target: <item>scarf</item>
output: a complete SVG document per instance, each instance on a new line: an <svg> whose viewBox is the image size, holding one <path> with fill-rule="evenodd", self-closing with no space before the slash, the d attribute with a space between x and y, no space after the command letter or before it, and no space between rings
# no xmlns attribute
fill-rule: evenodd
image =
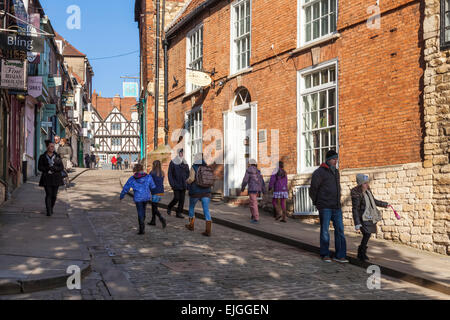
<svg viewBox="0 0 450 320"><path fill-rule="evenodd" d="M46 153L46 157L49 163L49 167L55 166L54 165L54 161L56 156L54 152L53 156L50 158L51 157L47 154L49 153Z"/></svg>
<svg viewBox="0 0 450 320"><path fill-rule="evenodd" d="M363 193L365 202L366 203L366 207L362 217L363 221L371 221L375 224L380 221L382 220L381 215L377 208L376 209L375 201L371 192L367 191Z"/></svg>

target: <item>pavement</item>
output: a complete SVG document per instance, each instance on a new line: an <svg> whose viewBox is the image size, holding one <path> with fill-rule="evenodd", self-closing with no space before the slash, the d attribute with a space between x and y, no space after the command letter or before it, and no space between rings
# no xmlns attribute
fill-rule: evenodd
<svg viewBox="0 0 450 320"><path fill-rule="evenodd" d="M0 207L0 295L24 293L65 286L67 279L71 274L66 273L68 266L75 265L80 267L82 278L90 273L91 265L89 253L84 245L80 234L74 230L70 216L71 208L68 193L64 187L60 188L57 201L54 209L55 213L52 217L47 217L44 200L45 194L43 188L38 187L39 177L31 177L27 182L14 191L11 198ZM69 175L73 187L76 182L76 178L88 170L79 168L75 168Z"/></svg>
<svg viewBox="0 0 450 320"><path fill-rule="evenodd" d="M397 243L384 240L371 238L367 254L371 260L363 263L357 259L357 250L362 237L351 233L346 233L347 249L347 256L351 264L366 268L372 265L379 265L382 274L397 278L420 286L450 295L450 257L420 250ZM310 224L302 222L298 219L288 219L288 223L275 222L271 213L260 209L260 220L258 224L250 223L250 212L248 207L242 206L235 206L221 202L211 201L210 209L214 224L219 224L237 230L245 232L315 253L319 255L319 236L320 226L316 224ZM164 209L173 197L172 192L166 192L159 204ZM333 254L334 242L333 230L331 226L330 231L331 240L330 245L330 250ZM196 217L204 219L200 203L196 209ZM187 193L183 213L188 214L189 201ZM121 186L126 182L127 175L121 178Z"/></svg>

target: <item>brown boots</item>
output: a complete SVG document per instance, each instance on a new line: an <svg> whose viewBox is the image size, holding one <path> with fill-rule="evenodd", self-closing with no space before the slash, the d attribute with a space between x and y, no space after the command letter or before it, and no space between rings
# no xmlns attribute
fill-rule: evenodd
<svg viewBox="0 0 450 320"><path fill-rule="evenodd" d="M206 228L205 232L201 233L205 236L209 236L207 237L211 236L211 233L212 221L206 221Z"/></svg>
<svg viewBox="0 0 450 320"><path fill-rule="evenodd" d="M185 226L188 230L193 231L194 231L194 227L195 217L191 218L189 216L189 224L186 224Z"/></svg>

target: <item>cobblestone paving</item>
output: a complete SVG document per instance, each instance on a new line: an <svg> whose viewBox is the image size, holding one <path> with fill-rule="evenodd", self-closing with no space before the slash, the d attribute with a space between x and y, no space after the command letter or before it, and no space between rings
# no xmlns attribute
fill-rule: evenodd
<svg viewBox="0 0 450 320"><path fill-rule="evenodd" d="M146 226L146 234L142 236L137 235L137 217L136 210L131 198L127 197L121 202L117 199L120 189L117 172L94 171L79 178L73 191L77 195L72 197L78 201L71 206L85 209L94 228L103 245L108 246L113 254L111 258L117 267L122 270L144 299L329 299L448 299L448 296L395 279L382 276L381 290L369 290L366 283L369 275L364 269L348 264L324 263L315 255L292 247L213 224L211 239L201 235L205 222L197 219L194 233L184 229L188 219L181 220L162 212L168 220L168 226L164 231L159 221L155 227ZM83 290L68 294L65 288L27 295L15 296L10 298L51 299L111 299L99 275L95 273L82 282ZM151 215L148 207L147 216Z"/></svg>

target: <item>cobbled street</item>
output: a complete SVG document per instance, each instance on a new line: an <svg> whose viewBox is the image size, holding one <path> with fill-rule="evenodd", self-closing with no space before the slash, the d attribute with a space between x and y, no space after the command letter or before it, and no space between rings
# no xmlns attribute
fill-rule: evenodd
<svg viewBox="0 0 450 320"><path fill-rule="evenodd" d="M211 238L201 236L205 224L204 220L196 220L195 231L190 233L184 226L188 221L166 215L166 210L161 209L169 224L164 231L158 220L156 228L146 225L146 234L142 236L137 235L137 216L134 204L130 197L119 200L120 185L119 176L130 173L100 170L86 172L77 179L74 186L69 191L71 210L79 210L88 218L99 240L98 247L107 248L113 267L122 272L138 293L138 298L145 299L411 299L445 299L449 296L395 279L382 276L381 290L369 290L366 283L369 275L364 269L348 264L324 263L315 255L292 247L217 225L213 225ZM0 297L0 299L115 299L108 289L108 283L103 280L102 272L94 267L91 274L82 281L82 289L70 291L63 288L28 294ZM151 215L151 206L147 210L147 223Z"/></svg>

